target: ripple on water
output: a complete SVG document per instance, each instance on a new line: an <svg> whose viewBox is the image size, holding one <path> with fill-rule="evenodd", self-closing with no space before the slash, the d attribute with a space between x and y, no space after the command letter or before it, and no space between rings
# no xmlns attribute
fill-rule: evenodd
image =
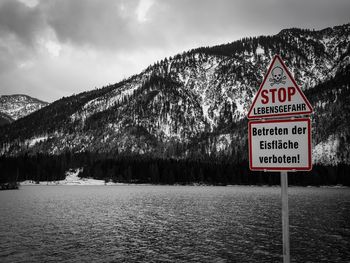
<svg viewBox="0 0 350 263"><path fill-rule="evenodd" d="M280 189L276 187L200 187L178 186L90 186L83 187L60 186L26 186L18 191L0 191L0 262L80 262L84 261L103 262L281 262L281 224ZM350 190L344 189L289 188L290 207L291 251L293 262L350 262L350 253L348 249L350 241Z"/></svg>

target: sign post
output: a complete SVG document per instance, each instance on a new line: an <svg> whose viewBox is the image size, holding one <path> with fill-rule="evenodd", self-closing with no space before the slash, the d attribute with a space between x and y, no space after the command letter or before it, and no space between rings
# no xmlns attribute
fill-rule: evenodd
<svg viewBox="0 0 350 263"><path fill-rule="evenodd" d="M275 56L254 99L251 107L248 113L248 119L255 119L248 122L248 128L249 162L250 170L255 171L271 171L280 172L281 182L282 218L283 262L290 263L289 215L288 198L288 171L308 171L312 169L311 146L311 122L309 118L294 118L303 115L310 115L313 111L311 105L295 81L291 74L282 60L279 56ZM275 119L279 117L284 119Z"/></svg>
<svg viewBox="0 0 350 263"><path fill-rule="evenodd" d="M281 186L282 206L282 229L283 249L283 262L285 263L289 263L290 261L290 250L289 229L289 217L288 196L288 173L285 171L281 172L280 171L281 179Z"/></svg>

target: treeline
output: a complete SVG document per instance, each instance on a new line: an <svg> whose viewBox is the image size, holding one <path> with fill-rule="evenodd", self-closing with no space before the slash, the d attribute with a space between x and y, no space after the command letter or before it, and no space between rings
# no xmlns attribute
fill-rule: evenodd
<svg viewBox="0 0 350 263"><path fill-rule="evenodd" d="M144 156L110 156L103 154L82 153L73 155L69 153L61 155L47 155L39 154L35 156L0 157L0 183L16 181L32 180L35 181L52 181L63 180L65 177L65 172L71 168L78 168L83 167L83 171L79 176L105 180L107 182L165 184L199 184L222 185L234 184L245 185L278 185L280 181L279 173L265 172L251 172L248 167L248 163L243 161L238 163L228 160L189 160L167 159L156 159ZM308 185L333 185L340 184L350 186L350 177L346 174L350 169L350 165L341 164L337 166L329 166L315 165L311 172L297 172L289 173L289 184L305 186Z"/></svg>

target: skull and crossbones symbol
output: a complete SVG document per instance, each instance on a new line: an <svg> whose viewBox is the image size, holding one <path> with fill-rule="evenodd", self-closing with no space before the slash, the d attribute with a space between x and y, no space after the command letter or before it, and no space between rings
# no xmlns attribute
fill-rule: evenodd
<svg viewBox="0 0 350 263"><path fill-rule="evenodd" d="M269 79L270 83L270 86L273 86L275 84L284 84L287 82L283 81L286 79L286 76L284 76L284 73L282 68L278 66L276 66L272 71L272 78Z"/></svg>

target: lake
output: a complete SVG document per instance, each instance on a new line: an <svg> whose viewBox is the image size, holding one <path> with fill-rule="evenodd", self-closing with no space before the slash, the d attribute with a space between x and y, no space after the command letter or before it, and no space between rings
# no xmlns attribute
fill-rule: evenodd
<svg viewBox="0 0 350 263"><path fill-rule="evenodd" d="M238 186L217 187L209 186L139 186L23 186L18 190L0 191L0 262L168 262L282 262L281 204L279 187L260 187ZM330 188L309 188L289 187L291 250L291 262L350 262L350 189Z"/></svg>

